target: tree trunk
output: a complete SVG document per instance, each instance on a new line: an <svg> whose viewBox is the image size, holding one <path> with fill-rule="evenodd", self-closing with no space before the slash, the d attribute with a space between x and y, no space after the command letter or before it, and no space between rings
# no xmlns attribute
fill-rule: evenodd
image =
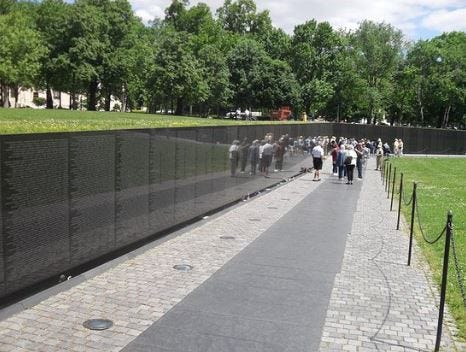
<svg viewBox="0 0 466 352"><path fill-rule="evenodd" d="M106 95L105 101L105 105L104 110L106 111L110 111L111 101L111 91L109 90Z"/></svg>
<svg viewBox="0 0 466 352"><path fill-rule="evenodd" d="M182 98L178 98L176 103L176 107L175 114L179 116L183 115L183 100Z"/></svg>
<svg viewBox="0 0 466 352"><path fill-rule="evenodd" d="M13 91L14 95L15 103L14 102L14 107L17 108L18 106L19 89L19 88L20 87L16 86Z"/></svg>
<svg viewBox="0 0 466 352"><path fill-rule="evenodd" d="M442 128L446 128L448 124L449 117L449 113L451 109L451 105L450 105L445 109L443 119Z"/></svg>
<svg viewBox="0 0 466 352"><path fill-rule="evenodd" d="M46 109L53 109L53 99L51 90L48 84L47 83L46 92Z"/></svg>
<svg viewBox="0 0 466 352"><path fill-rule="evenodd" d="M5 108L9 108L10 107L9 102L9 87L5 85L2 85L1 88L1 99L3 104L1 105Z"/></svg>
<svg viewBox="0 0 466 352"><path fill-rule="evenodd" d="M88 98L87 105L87 109L90 111L96 111L97 103L97 98L98 82L95 80L91 82L90 81Z"/></svg>
<svg viewBox="0 0 466 352"><path fill-rule="evenodd" d="M60 90L59 95L59 104L58 108L61 109L62 109L62 94Z"/></svg>

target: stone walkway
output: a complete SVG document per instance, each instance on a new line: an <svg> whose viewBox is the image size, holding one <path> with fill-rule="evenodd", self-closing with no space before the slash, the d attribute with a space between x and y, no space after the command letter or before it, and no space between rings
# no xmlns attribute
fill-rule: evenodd
<svg viewBox="0 0 466 352"><path fill-rule="evenodd" d="M107 269L95 276L85 275L62 284L63 291L0 321L0 352L25 351L35 352L44 351L119 351L140 335L249 245L312 193L322 183L310 182L312 175L307 175L206 220L163 242L146 246L140 254L115 265L107 265ZM426 269L416 250L412 267L405 266L408 236L401 231L396 231L396 212L389 212L389 203L384 195L379 173L370 170L370 165L361 190L351 231L348 235L341 270L335 280L320 343L319 351L432 351L435 341L437 314L435 291L424 273ZM107 318L113 320L114 326L109 330L97 332L85 329L82 324L89 318ZM326 199L319 199L322 209L322 215L330 219L346 209L326 209ZM456 351L447 328L441 346L446 351ZM179 272L172 268L177 264L191 264L195 269L189 272ZM329 174L327 161L327 182L336 182ZM227 240L228 236L235 236L235 241ZM334 185L343 188L347 185Z"/></svg>
<svg viewBox="0 0 466 352"><path fill-rule="evenodd" d="M390 200L386 197L379 172L375 171L370 163L363 184L355 215L351 232L348 237L341 273L336 277L319 351L433 351L436 342L439 296L428 276L428 270L416 244L410 267L406 265L408 256L409 240L407 227L404 223L400 231L396 231L397 210L390 212ZM444 328L441 346L443 351L456 351L448 329Z"/></svg>

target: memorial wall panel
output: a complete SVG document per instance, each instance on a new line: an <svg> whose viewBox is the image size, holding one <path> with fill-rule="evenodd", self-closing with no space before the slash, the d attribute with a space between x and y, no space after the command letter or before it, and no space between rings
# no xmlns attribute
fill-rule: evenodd
<svg viewBox="0 0 466 352"><path fill-rule="evenodd" d="M195 208L195 186L197 181L196 170L196 129L177 129L176 166L175 205L175 221L178 223L191 219L199 214Z"/></svg>
<svg viewBox="0 0 466 352"><path fill-rule="evenodd" d="M284 159L284 173L270 173L270 178L249 175L250 165L246 165L243 174L239 163L235 177L231 177L228 150L233 140L247 138L248 145L255 139L263 139L269 132L277 139L287 132L292 138L314 136L335 136L381 138L393 147L393 139L402 137L405 144L405 153L466 153L465 131L456 131L347 124L313 124L291 125L278 124L255 126L141 130L2 136L0 146L0 174L2 209L0 216L0 297L60 274L125 245L129 244L234 201L276 183L298 171L300 163L309 166L311 162L306 154Z"/></svg>
<svg viewBox="0 0 466 352"><path fill-rule="evenodd" d="M76 265L95 258L106 253L115 248L115 134L108 134L95 133L89 134L74 135L70 137L69 150L69 184L70 206L70 234L71 262Z"/></svg>
<svg viewBox="0 0 466 352"><path fill-rule="evenodd" d="M68 137L55 136L37 137L21 136L3 137L2 150L2 171L3 219L4 253L7 291L10 292L27 286L58 273L69 265L70 254L69 243L68 168Z"/></svg>
<svg viewBox="0 0 466 352"><path fill-rule="evenodd" d="M151 229L160 231L175 225L175 193L176 157L176 131L168 129L162 129L158 130L154 130L151 135L150 170L150 225Z"/></svg>
<svg viewBox="0 0 466 352"><path fill-rule="evenodd" d="M213 179L216 177L213 166L213 150L214 146L213 141L213 132L212 128L198 128L197 131L196 156L197 166L196 164L197 172L197 181L195 185L195 206L199 214L202 214L209 211L214 197L212 194L213 190L213 185L212 187Z"/></svg>
<svg viewBox="0 0 466 352"><path fill-rule="evenodd" d="M149 132L137 131L126 131L116 133L116 212L115 216L116 222L116 242L117 246L125 245L146 237L151 234L149 223L149 158L150 136Z"/></svg>

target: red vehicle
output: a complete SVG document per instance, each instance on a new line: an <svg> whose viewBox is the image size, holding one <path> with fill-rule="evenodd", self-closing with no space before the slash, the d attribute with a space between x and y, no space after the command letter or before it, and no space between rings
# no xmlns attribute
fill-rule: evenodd
<svg viewBox="0 0 466 352"><path fill-rule="evenodd" d="M289 120L291 117L292 112L289 106L283 106L278 109L279 110L272 111L271 120L274 121L274 120L279 121Z"/></svg>

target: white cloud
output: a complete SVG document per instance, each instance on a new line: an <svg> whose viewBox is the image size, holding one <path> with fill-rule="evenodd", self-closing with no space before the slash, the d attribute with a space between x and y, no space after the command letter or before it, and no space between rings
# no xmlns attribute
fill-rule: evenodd
<svg viewBox="0 0 466 352"><path fill-rule="evenodd" d="M466 0L340 0L256 0L258 10L269 10L275 26L282 28L290 34L295 26L313 18L319 21L327 21L336 28L356 29L358 24L365 19L371 20L375 22L386 22L401 30L410 37L422 37L424 32L432 35L433 31L465 30L466 16L464 5ZM130 0L137 14L146 21L150 17L163 17L165 8L170 4L170 0ZM223 0L204 0L212 9L213 14L223 4ZM192 6L201 1L191 1Z"/></svg>
<svg viewBox="0 0 466 352"><path fill-rule="evenodd" d="M442 32L455 31L466 31L466 8L459 9L450 11L446 10L441 10L433 12L424 18L422 25L427 28L431 28Z"/></svg>

